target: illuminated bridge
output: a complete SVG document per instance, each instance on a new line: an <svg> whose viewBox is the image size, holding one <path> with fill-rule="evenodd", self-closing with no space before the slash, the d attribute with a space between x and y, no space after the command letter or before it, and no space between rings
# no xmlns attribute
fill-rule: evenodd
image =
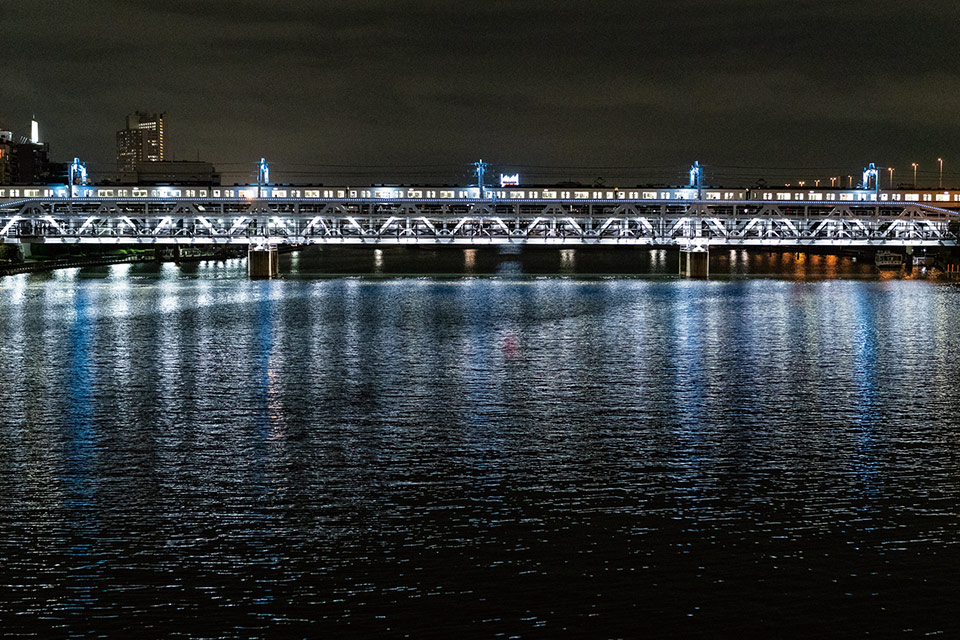
<svg viewBox="0 0 960 640"><path fill-rule="evenodd" d="M350 197L179 195L136 197L105 196L8 198L0 200L0 242L164 244L431 244L466 245L489 244L673 245L750 246L759 245L912 246L957 246L959 212L931 204L893 201L749 200L730 201L689 198L607 198L605 193L622 194L618 191L595 192L583 200L566 197L502 199L469 194L475 189L462 189L463 197L381 197L377 195Z"/></svg>
<svg viewBox="0 0 960 640"><path fill-rule="evenodd" d="M0 242L171 245L248 244L253 252L283 244L364 245L630 245L677 246L688 251L716 247L784 246L858 247L957 246L960 229L960 192L910 192L863 189L811 191L766 189L656 188L616 189L605 188L353 187L282 186L263 184L231 187L147 187L57 186L0 189Z"/></svg>

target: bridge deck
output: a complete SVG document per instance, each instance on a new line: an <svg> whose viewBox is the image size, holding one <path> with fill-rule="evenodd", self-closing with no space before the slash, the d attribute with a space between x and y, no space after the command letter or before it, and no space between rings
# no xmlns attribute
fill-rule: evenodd
<svg viewBox="0 0 960 640"><path fill-rule="evenodd" d="M33 198L0 201L0 242L183 244L423 244L478 245L482 244L711 245L739 246L762 245L958 246L960 213L926 204L882 202L655 200L622 201L533 199L508 202L474 199L443 200L425 199L410 200L301 198L297 199L219 198Z"/></svg>

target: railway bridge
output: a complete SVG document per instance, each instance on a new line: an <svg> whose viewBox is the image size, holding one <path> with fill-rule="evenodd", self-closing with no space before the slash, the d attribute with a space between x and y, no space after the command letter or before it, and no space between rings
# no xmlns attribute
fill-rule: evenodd
<svg viewBox="0 0 960 640"><path fill-rule="evenodd" d="M826 200L805 198L746 200L705 199L701 190L660 193L592 192L522 191L517 198L462 187L459 191L419 190L285 190L252 187L236 189L124 191L86 189L83 194L31 193L31 197L0 197L0 243L26 243L172 245L248 245L252 275L275 274L277 245L440 245L463 246L502 245L586 245L679 247L684 253L705 255L711 247L956 247L960 242L960 213L947 204L873 199Z"/></svg>

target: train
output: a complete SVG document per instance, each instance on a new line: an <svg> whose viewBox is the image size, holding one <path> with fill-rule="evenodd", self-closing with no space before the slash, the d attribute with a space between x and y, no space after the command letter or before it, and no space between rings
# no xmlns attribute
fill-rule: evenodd
<svg viewBox="0 0 960 640"><path fill-rule="evenodd" d="M697 189L689 187L651 187L619 188L575 186L501 187L449 186L324 186L290 185L237 185L229 186L127 185L121 186L61 185L0 186L0 200L41 199L114 200L142 200L200 199L227 200L262 199L300 201L323 200L330 201L485 201L503 203L531 201L580 201L594 203L612 202L677 201L783 202L810 202L815 201L853 203L889 202L898 203L916 203L949 208L960 208L960 190L898 189L875 190L853 189L747 188L703 188L699 199Z"/></svg>

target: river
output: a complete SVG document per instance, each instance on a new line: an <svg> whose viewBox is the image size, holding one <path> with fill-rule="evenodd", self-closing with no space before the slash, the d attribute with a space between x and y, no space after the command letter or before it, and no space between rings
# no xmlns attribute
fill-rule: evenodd
<svg viewBox="0 0 960 640"><path fill-rule="evenodd" d="M391 249L307 252L282 256L281 280L249 281L242 260L184 265L118 265L4 277L0 290L0 629L15 637L612 637L835 637L960 635L955 607L960 577L960 287L886 274L848 257L733 252L716 257L707 282L676 278L676 253L650 251L465 252Z"/></svg>

